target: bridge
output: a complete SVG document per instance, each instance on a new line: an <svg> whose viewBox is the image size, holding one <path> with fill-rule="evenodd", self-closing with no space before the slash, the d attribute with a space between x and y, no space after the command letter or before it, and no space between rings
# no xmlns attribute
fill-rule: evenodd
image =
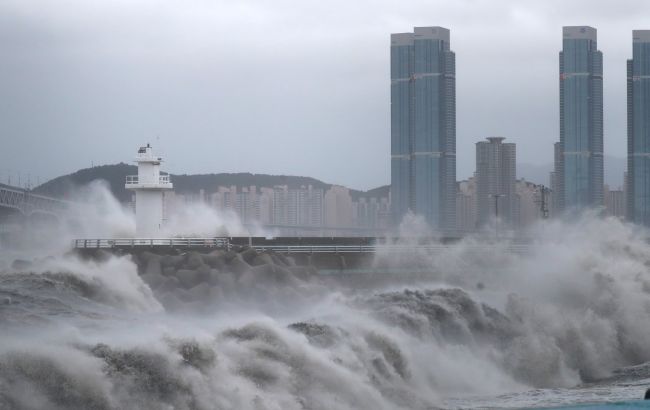
<svg viewBox="0 0 650 410"><path fill-rule="evenodd" d="M0 184L0 249L6 247L19 247L27 240L42 239L41 230L32 228L39 227L45 228L58 225L64 212L68 209L69 203L65 201L35 194L28 190L3 184Z"/></svg>
<svg viewBox="0 0 650 410"><path fill-rule="evenodd" d="M30 191L23 189L3 184L0 184L0 207L16 210L22 214L27 216L36 213L44 213L54 215L58 215L65 211L68 207L68 203L65 201L45 196L35 194Z"/></svg>

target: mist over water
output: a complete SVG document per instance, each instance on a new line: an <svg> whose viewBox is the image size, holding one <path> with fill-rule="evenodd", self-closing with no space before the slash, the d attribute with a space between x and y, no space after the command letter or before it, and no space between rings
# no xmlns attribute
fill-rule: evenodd
<svg viewBox="0 0 650 410"><path fill-rule="evenodd" d="M520 407L594 400L640 398L650 375L650 306L650 252L645 232L614 219L585 215L578 220L544 222L530 231L532 243L524 253L508 252L509 242L479 236L467 238L435 254L380 252L373 263L391 268L394 274L378 273L356 281L324 275L285 256L252 251L199 253L162 256L146 253L130 256L104 255L93 261L60 251L33 248L16 263L14 253L3 252L0 279L0 409L424 409L444 407ZM133 229L132 217L100 189L89 196L103 208L89 208L75 227L63 222L57 235L66 240L80 233L102 235ZM236 221L186 211L187 227L204 227L206 232L237 228ZM405 224L403 234L422 231L416 219ZM406 265L417 266L418 275L406 275Z"/></svg>

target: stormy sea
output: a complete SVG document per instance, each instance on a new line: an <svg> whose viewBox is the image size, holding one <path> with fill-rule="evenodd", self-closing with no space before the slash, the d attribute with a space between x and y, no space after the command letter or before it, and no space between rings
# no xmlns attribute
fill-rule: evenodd
<svg viewBox="0 0 650 410"><path fill-rule="evenodd" d="M181 410L228 409L397 409L562 407L637 401L650 385L650 250L645 233L614 219L584 217L569 223L558 221L538 225L525 252L510 252L508 240L486 242L479 236L464 239L436 253L378 251L374 263L390 267L374 274L370 268L362 277L327 273L283 255L246 249L160 255L148 252L121 255L101 253L90 259L64 249L68 239L62 239L60 251L4 250L0 253L0 409L177 409ZM402 268L407 261L419 268L411 275Z"/></svg>

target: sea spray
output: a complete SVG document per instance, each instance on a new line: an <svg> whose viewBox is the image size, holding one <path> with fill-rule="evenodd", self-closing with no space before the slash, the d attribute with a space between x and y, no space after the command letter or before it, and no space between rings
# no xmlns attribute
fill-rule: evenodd
<svg viewBox="0 0 650 410"><path fill-rule="evenodd" d="M296 266L289 259L253 251L206 254L121 256L93 262L67 257L42 260L21 271L6 267L0 282L4 304L0 307L2 332L0 348L0 404L8 408L188 408L297 409L356 408L430 408L443 405L451 398L484 397L536 388L569 387L619 376L618 368L648 362L650 354L646 341L650 335L650 251L642 232L617 220L587 217L569 223L547 222L537 227L525 252L512 253L509 241L489 242L483 237L467 238L432 254L415 250L404 260L387 250L378 254L378 263L393 262L396 272L407 262L425 271L412 281L395 273L389 282L368 277L364 286L348 287L345 282L319 276L312 268Z"/></svg>

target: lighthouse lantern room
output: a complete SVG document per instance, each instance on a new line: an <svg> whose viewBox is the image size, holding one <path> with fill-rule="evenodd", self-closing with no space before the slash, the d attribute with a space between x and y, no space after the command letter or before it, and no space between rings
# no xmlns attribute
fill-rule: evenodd
<svg viewBox="0 0 650 410"><path fill-rule="evenodd" d="M126 181L125 188L135 191L136 237L141 238L159 238L165 218L164 211L164 191L172 189L174 185L170 182L169 175L160 175L160 166L162 158L154 154L151 147L149 143L145 146L139 148L135 161L138 165L138 175L127 176Z"/></svg>

